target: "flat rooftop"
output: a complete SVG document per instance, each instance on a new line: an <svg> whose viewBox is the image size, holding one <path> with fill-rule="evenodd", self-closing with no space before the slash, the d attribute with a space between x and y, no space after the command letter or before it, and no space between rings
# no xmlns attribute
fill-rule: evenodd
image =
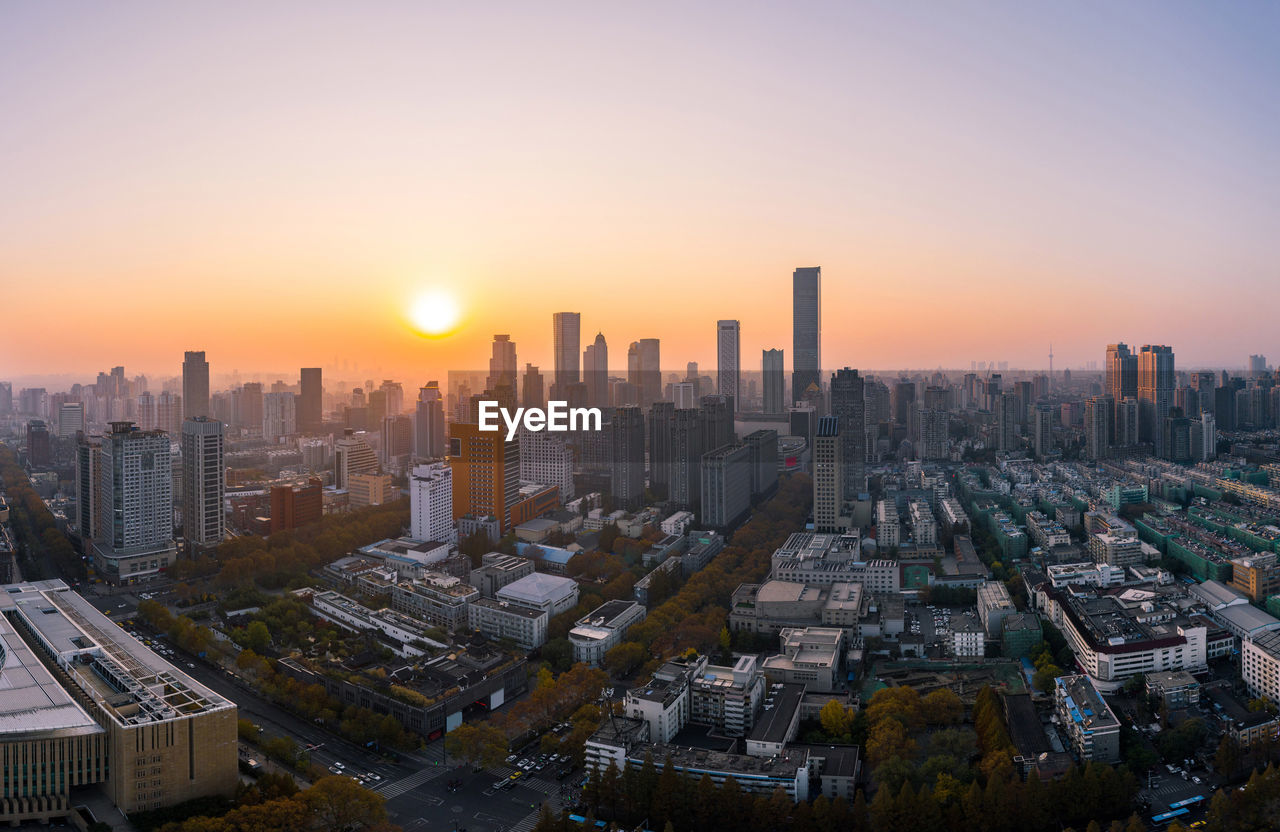
<svg viewBox="0 0 1280 832"><path fill-rule="evenodd" d="M766 703L749 735L748 740L771 743L783 743L786 739L786 735L805 693L805 686L798 684L785 683L772 685L769 689Z"/></svg>
<svg viewBox="0 0 1280 832"><path fill-rule="evenodd" d="M5 617L0 616L0 740L8 742L57 736L73 736L99 733L104 731L55 679Z"/></svg>

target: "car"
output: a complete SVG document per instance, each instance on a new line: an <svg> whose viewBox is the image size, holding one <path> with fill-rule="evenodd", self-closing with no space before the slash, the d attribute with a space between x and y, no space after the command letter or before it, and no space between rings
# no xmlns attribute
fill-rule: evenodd
<svg viewBox="0 0 1280 832"><path fill-rule="evenodd" d="M509 776L509 780L513 782L516 781L523 776L524 772L518 771Z"/></svg>
<svg viewBox="0 0 1280 832"><path fill-rule="evenodd" d="M535 765L535 770L540 771L544 769L546 764L544 762L540 762Z"/></svg>
<svg viewBox="0 0 1280 832"><path fill-rule="evenodd" d="M338 761L333 764L340 769L345 769L345 765L342 761Z"/></svg>
<svg viewBox="0 0 1280 832"><path fill-rule="evenodd" d="M381 781L382 778L378 774L371 772L367 775L372 781L377 782Z"/></svg>
<svg viewBox="0 0 1280 832"><path fill-rule="evenodd" d="M1198 776L1194 776L1191 778L1192 782L1198 785L1202 783L1202 779Z"/></svg>
<svg viewBox="0 0 1280 832"><path fill-rule="evenodd" d="M187 666L190 669L195 669L195 664L188 661Z"/></svg>
<svg viewBox="0 0 1280 832"><path fill-rule="evenodd" d="M514 762L517 758L517 754L511 754L506 757L505 760L508 764Z"/></svg>

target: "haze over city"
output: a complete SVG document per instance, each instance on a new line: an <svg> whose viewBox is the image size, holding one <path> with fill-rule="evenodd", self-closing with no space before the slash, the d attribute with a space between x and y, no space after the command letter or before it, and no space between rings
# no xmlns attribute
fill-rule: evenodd
<svg viewBox="0 0 1280 832"><path fill-rule="evenodd" d="M1177 332L1181 366L1236 366L1273 333L1280 290L1273 237L1280 206L1280 117L1269 82L1280 74L1274 41L1280 9L1260 3L1213 11L1195 4L1093 4L1064 11L1005 2L974 8L822 3L789 6L651 4L627 10L584 3L480 10L437 4L297 4L248 7L140 3L68 13L52 3L6 7L0 34L0 76L23 79L0 90L7 129L0 161L0 276L19 308L0 372L14 378L94 372L109 330L109 361L155 375L173 374L182 349L206 349L219 372L349 364L413 379L449 367L483 367L492 333L510 333L525 361L548 363L550 313L570 307L615 344L657 336L674 362L714 360L710 317L741 319L745 356L788 341L787 276L796 265L824 266L828 363L873 368L967 366L974 359L1042 369L1052 340L1059 367L1081 366L1117 337L1160 344ZM416 297L434 289L452 294L462 314L447 338L422 339L409 318ZM126 311L146 325L111 326Z"/></svg>

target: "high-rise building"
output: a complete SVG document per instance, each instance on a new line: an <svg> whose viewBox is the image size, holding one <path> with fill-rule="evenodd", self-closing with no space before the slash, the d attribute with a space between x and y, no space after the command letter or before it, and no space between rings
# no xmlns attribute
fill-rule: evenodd
<svg viewBox="0 0 1280 832"><path fill-rule="evenodd" d="M493 339L492 352L489 364L489 374L486 382L487 390L496 391L500 388L510 388L513 395L516 388L516 377L518 369L516 351L516 344L510 340L510 336L506 334L495 334Z"/></svg>
<svg viewBox="0 0 1280 832"><path fill-rule="evenodd" d="M646 408L653 403L660 400L662 391L660 364L660 348L659 339L647 338L631 343L628 352L628 380L639 393L639 405Z"/></svg>
<svg viewBox="0 0 1280 832"><path fill-rule="evenodd" d="M1252 379L1257 379L1266 375L1267 362L1265 355L1250 355L1248 362L1248 373L1247 378Z"/></svg>
<svg viewBox="0 0 1280 832"><path fill-rule="evenodd" d="M32 419L27 422L25 434L27 463L32 467L44 467L53 464L52 438L47 423L42 419Z"/></svg>
<svg viewBox="0 0 1280 832"><path fill-rule="evenodd" d="M575 492L573 478L573 452L561 435L542 431L535 432L521 429L518 435L520 446L520 481L556 486L559 490L559 498L562 503L573 499Z"/></svg>
<svg viewBox="0 0 1280 832"><path fill-rule="evenodd" d="M698 506L701 493L701 480L700 465L704 449L705 419L701 409L676 409L672 415L668 472L668 490L669 500L675 508L692 510Z"/></svg>
<svg viewBox="0 0 1280 832"><path fill-rule="evenodd" d="M475 517L493 516L498 522L500 535L513 528L511 509L520 499L519 486L520 464L519 442L506 442L502 431L480 431L478 424L450 423L450 444L448 462L451 468L453 489L453 511L455 520L468 515Z"/></svg>
<svg viewBox="0 0 1280 832"><path fill-rule="evenodd" d="M200 548L211 547L222 541L224 536L223 503L225 492L224 429L222 422L201 417L193 417L183 422L181 439L183 488L182 495L184 536L189 545Z"/></svg>
<svg viewBox="0 0 1280 832"><path fill-rule="evenodd" d="M763 403L763 411L767 414L782 414L786 412L784 362L784 351L779 349L763 350L762 361Z"/></svg>
<svg viewBox="0 0 1280 832"><path fill-rule="evenodd" d="M587 402L590 407L609 407L608 354L607 343L602 333L598 333L593 342L587 346L583 353L583 374L587 389Z"/></svg>
<svg viewBox="0 0 1280 832"><path fill-rule="evenodd" d="M833 415L819 418L814 433L812 451L814 502L814 530L819 533L831 533L843 530L842 511L844 500L843 450L841 446L842 434L838 417Z"/></svg>
<svg viewBox="0 0 1280 832"><path fill-rule="evenodd" d="M1211 413L1201 413L1200 418L1199 442L1196 449L1195 461L1210 461L1216 458L1217 450L1217 433L1215 416Z"/></svg>
<svg viewBox="0 0 1280 832"><path fill-rule="evenodd" d="M579 366L580 352L580 312L559 312L553 314L553 349L554 369L552 398L565 398L564 390L570 385L580 382Z"/></svg>
<svg viewBox="0 0 1280 832"><path fill-rule="evenodd" d="M1173 405L1175 374L1174 354L1171 347L1160 345L1144 345L1138 355L1138 376L1139 428L1141 441L1153 442L1155 456L1165 458L1169 450L1165 447L1164 421Z"/></svg>
<svg viewBox="0 0 1280 832"><path fill-rule="evenodd" d="M247 382L240 388L238 400L238 425L249 429L256 433L262 430L264 423L264 388L262 382Z"/></svg>
<svg viewBox="0 0 1280 832"><path fill-rule="evenodd" d="M386 416L381 426L381 460L384 468L402 471L408 458L412 452L414 439L414 420L406 415Z"/></svg>
<svg viewBox="0 0 1280 832"><path fill-rule="evenodd" d="M1103 459L1109 455L1109 449L1114 442L1116 409L1114 399L1108 394L1090 397L1085 403L1084 412L1084 423L1087 458L1091 460Z"/></svg>
<svg viewBox="0 0 1280 832"><path fill-rule="evenodd" d="M735 442L734 417L731 401L728 397L717 395L708 395L701 398L701 412L703 424L703 448L705 453Z"/></svg>
<svg viewBox="0 0 1280 832"><path fill-rule="evenodd" d="M82 432L85 427L85 419L84 404L80 402L64 402L59 406L57 428L57 436L61 439L74 438L78 432Z"/></svg>
<svg viewBox="0 0 1280 832"><path fill-rule="evenodd" d="M140 432L132 422L111 422L109 434L103 436L99 445L98 525L100 530L94 541L94 561L97 572L112 584L132 583L157 574L168 568L174 557L172 495L172 467L169 435L161 431Z"/></svg>
<svg viewBox="0 0 1280 832"><path fill-rule="evenodd" d="M452 468L448 464L436 463L414 465L409 483L411 511L411 536L418 540L440 542L454 542L456 535L454 528Z"/></svg>
<svg viewBox="0 0 1280 832"><path fill-rule="evenodd" d="M793 352L792 400L800 400L810 385L821 386L821 267L801 267L793 271Z"/></svg>
<svg viewBox="0 0 1280 832"><path fill-rule="evenodd" d="M1040 404L1035 407L1033 415L1033 441L1035 454L1038 459L1045 459L1053 449L1053 410L1048 404Z"/></svg>
<svg viewBox="0 0 1280 832"><path fill-rule="evenodd" d="M344 435L335 442L334 456L335 464L335 486L340 489L345 489L352 474L377 472L379 468L377 456L371 447L353 430L349 428L344 430Z"/></svg>
<svg viewBox="0 0 1280 832"><path fill-rule="evenodd" d="M12 382L0 382L0 415L9 415L13 413L14 406L12 386Z"/></svg>
<svg viewBox="0 0 1280 832"><path fill-rule="evenodd" d="M209 363L205 360L205 351L187 351L184 356L183 369L182 394L186 417L209 417L210 388Z"/></svg>
<svg viewBox="0 0 1280 832"><path fill-rule="evenodd" d="M651 489L658 499L664 499L668 496L671 475L672 443L676 405L672 402L655 402L648 412L649 468L649 480Z"/></svg>
<svg viewBox="0 0 1280 832"><path fill-rule="evenodd" d="M894 383L891 389L891 405L894 422L900 426L910 428L912 424L912 414L914 409L916 394L916 387L915 383L905 378L901 378Z"/></svg>
<svg viewBox="0 0 1280 832"><path fill-rule="evenodd" d="M273 535L278 532L297 528L320 521L323 516L323 483L318 477L310 477L305 484L300 482L272 486L270 493L270 531Z"/></svg>
<svg viewBox="0 0 1280 832"><path fill-rule="evenodd" d="M297 432L296 409L296 396L289 392L274 392L263 394L263 409L262 432L263 438L270 442L276 442L282 437L291 435Z"/></svg>
<svg viewBox="0 0 1280 832"><path fill-rule="evenodd" d="M949 436L949 412L944 409L920 408L916 413L917 426L915 432L917 439L915 444L916 456L918 460L942 460L948 458Z"/></svg>
<svg viewBox="0 0 1280 832"><path fill-rule="evenodd" d="M1020 398L1014 393L1002 393L998 399L997 412L997 448L1002 451L1012 451L1019 446L1018 432L1017 428L1021 421L1021 405Z"/></svg>
<svg viewBox="0 0 1280 832"><path fill-rule="evenodd" d="M747 445L734 443L710 451L703 455L701 462L701 502L700 519L703 525L721 529L731 527L747 514L750 508L752 495L751 490L750 450Z"/></svg>
<svg viewBox="0 0 1280 832"><path fill-rule="evenodd" d="M101 476L99 469L101 454L101 440L95 437L85 437L77 447L77 459L76 482L77 486L76 525L76 533L83 553L90 554L92 550L92 543L99 533L99 492Z"/></svg>
<svg viewBox="0 0 1280 832"><path fill-rule="evenodd" d="M856 370L844 367L831 376L831 414L837 418L840 424L841 470L843 478L842 491L846 498L852 499L865 490L865 442L866 436L864 390L864 382Z"/></svg>
<svg viewBox="0 0 1280 832"><path fill-rule="evenodd" d="M441 459L446 453L446 441L443 398L437 381L432 380L420 389L414 416L414 432L413 455L419 459Z"/></svg>
<svg viewBox="0 0 1280 832"><path fill-rule="evenodd" d="M544 379L537 366L526 364L526 370L524 374L521 391L522 395L522 405L527 408L542 408L546 406L545 386Z"/></svg>
<svg viewBox="0 0 1280 832"><path fill-rule="evenodd" d="M740 322L736 320L718 320L717 325L717 384L716 391L719 395L731 397L735 410L741 410L740 369Z"/></svg>
<svg viewBox="0 0 1280 832"><path fill-rule="evenodd" d="M1137 399L1130 397L1117 404L1115 420L1115 444L1119 446L1134 446L1140 443L1139 418L1139 405Z"/></svg>
<svg viewBox="0 0 1280 832"><path fill-rule="evenodd" d="M616 408L608 428L610 447L610 489L615 505L621 508L635 508L642 504L644 497L645 471L645 429L643 411L638 406Z"/></svg>
<svg viewBox="0 0 1280 832"><path fill-rule="evenodd" d="M398 416L404 411L404 392L401 383L391 380L383 380L378 391L382 393L385 410L380 416L379 420L388 416Z"/></svg>
<svg viewBox="0 0 1280 832"><path fill-rule="evenodd" d="M163 391L156 399L156 420L155 429L161 430L172 435L179 435L183 419L184 405L182 397L168 391Z"/></svg>
<svg viewBox="0 0 1280 832"><path fill-rule="evenodd" d="M300 368L300 392L297 404L297 427L302 433L315 434L321 432L323 425L323 391L322 368Z"/></svg>

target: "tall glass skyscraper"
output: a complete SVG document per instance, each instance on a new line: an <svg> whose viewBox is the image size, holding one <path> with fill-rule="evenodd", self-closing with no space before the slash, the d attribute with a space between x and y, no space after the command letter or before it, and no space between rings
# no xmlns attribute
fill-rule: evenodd
<svg viewBox="0 0 1280 832"><path fill-rule="evenodd" d="M763 412L770 414L781 414L786 412L784 390L784 359L783 350L775 349L763 350L762 358L763 400Z"/></svg>
<svg viewBox="0 0 1280 832"><path fill-rule="evenodd" d="M740 323L736 320L719 320L717 324L717 394L733 398L735 410L741 410L740 373Z"/></svg>
<svg viewBox="0 0 1280 832"><path fill-rule="evenodd" d="M204 351L186 351L184 355L183 370L183 396L184 412L187 417L209 417L210 386L209 367Z"/></svg>
<svg viewBox="0 0 1280 832"><path fill-rule="evenodd" d="M821 267L802 267L794 270L793 277L793 372L791 400L803 399L804 392L812 384L821 385Z"/></svg>
<svg viewBox="0 0 1280 832"><path fill-rule="evenodd" d="M565 398L568 385L580 383L580 360L581 356L580 335L580 312L559 312L553 314L554 386L556 391L554 395Z"/></svg>

